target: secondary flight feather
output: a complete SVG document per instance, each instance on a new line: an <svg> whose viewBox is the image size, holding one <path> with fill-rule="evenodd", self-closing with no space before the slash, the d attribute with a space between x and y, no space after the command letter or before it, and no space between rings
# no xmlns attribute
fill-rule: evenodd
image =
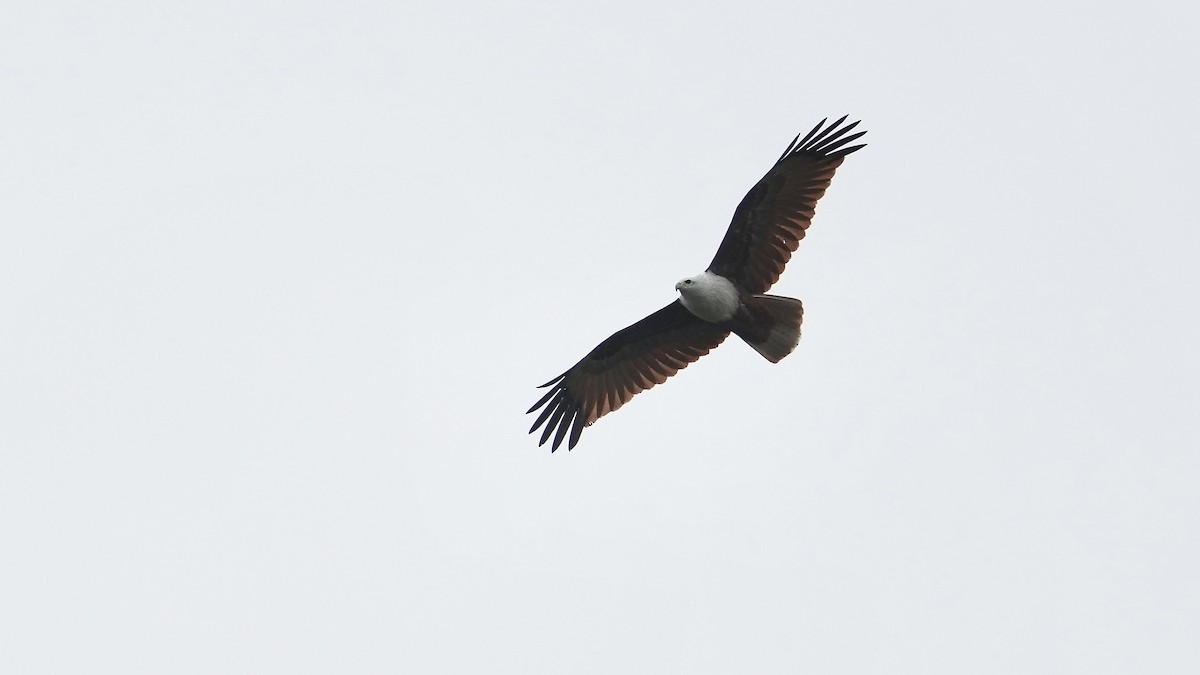
<svg viewBox="0 0 1200 675"><path fill-rule="evenodd" d="M720 344L732 331L774 364L793 351L799 340L803 309L799 299L764 294L777 281L810 224L817 204L845 157L866 145L849 145L867 132L850 133L860 122L844 125L845 116L829 125L823 120L802 138L798 134L771 169L751 189L736 208L732 221L709 267L700 274L681 280L674 286L681 296L669 305L610 336L567 371L540 387L550 389L527 413L542 409L529 432L544 427L539 444L544 445L553 435L552 452L568 439L568 449L576 447L583 429L629 401L635 394L661 383Z"/></svg>

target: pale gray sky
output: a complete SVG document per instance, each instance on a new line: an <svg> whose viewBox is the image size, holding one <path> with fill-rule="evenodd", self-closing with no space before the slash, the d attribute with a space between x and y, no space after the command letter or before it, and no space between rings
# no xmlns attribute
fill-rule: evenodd
<svg viewBox="0 0 1200 675"><path fill-rule="evenodd" d="M1192 3L1003 2L439 3L38 1L7 7L0 33L0 561L0 670L16 673L1061 673L1200 672L1200 402L1196 67L1200 12ZM795 353L774 367L736 339L588 430L576 451L550 454L525 433L537 385L564 370L607 335L672 300L674 282L706 267L738 201L798 131L845 112L863 121L869 145L844 163L776 292L805 300L805 335Z"/></svg>

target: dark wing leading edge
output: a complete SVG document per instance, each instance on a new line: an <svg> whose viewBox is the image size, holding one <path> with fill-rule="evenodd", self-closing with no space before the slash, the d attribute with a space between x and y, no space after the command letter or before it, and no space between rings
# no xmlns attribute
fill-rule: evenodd
<svg viewBox="0 0 1200 675"><path fill-rule="evenodd" d="M845 146L863 135L865 131L846 136L859 122L842 126L845 116L825 128L824 119L801 140L798 135L777 162L747 194L737 207L730 226L709 268L713 272L733 281L747 293L764 294L778 279L810 223L817 202L827 189L836 170L846 156L865 145Z"/></svg>
<svg viewBox="0 0 1200 675"><path fill-rule="evenodd" d="M554 434L552 451L557 449L570 429L569 450L576 445L584 427L620 407L638 393L661 383L720 344L730 331L695 317L677 300L669 305L609 337L564 374L541 386L551 388L527 413L544 408L531 428L530 433L545 425L539 444L543 444Z"/></svg>

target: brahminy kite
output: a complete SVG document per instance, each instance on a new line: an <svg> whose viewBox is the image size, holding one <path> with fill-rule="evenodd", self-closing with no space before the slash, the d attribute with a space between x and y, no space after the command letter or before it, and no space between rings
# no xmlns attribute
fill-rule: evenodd
<svg viewBox="0 0 1200 675"><path fill-rule="evenodd" d="M847 145L867 133L848 134L859 122L842 126L847 115L826 127L823 119L802 140L798 134L771 169L752 188L737 207L724 238L706 271L677 282L678 300L610 336L566 372L538 388L552 387L526 414L544 407L531 428L530 433L545 425L539 444L543 445L553 434L552 453L570 432L568 449L575 448L584 427L622 406L636 394L661 383L720 344L732 331L773 364L792 352L799 342L803 308L799 299L764 294L777 281L810 224L817 204L845 157L866 145Z"/></svg>

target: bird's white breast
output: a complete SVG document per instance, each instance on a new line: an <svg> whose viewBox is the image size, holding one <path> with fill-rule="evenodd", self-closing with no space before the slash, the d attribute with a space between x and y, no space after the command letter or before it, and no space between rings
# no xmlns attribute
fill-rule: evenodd
<svg viewBox="0 0 1200 675"><path fill-rule="evenodd" d="M707 271L679 282L676 286L681 295L681 302L692 314L703 320L716 323L726 321L732 318L740 303L738 292L733 283L722 276Z"/></svg>

